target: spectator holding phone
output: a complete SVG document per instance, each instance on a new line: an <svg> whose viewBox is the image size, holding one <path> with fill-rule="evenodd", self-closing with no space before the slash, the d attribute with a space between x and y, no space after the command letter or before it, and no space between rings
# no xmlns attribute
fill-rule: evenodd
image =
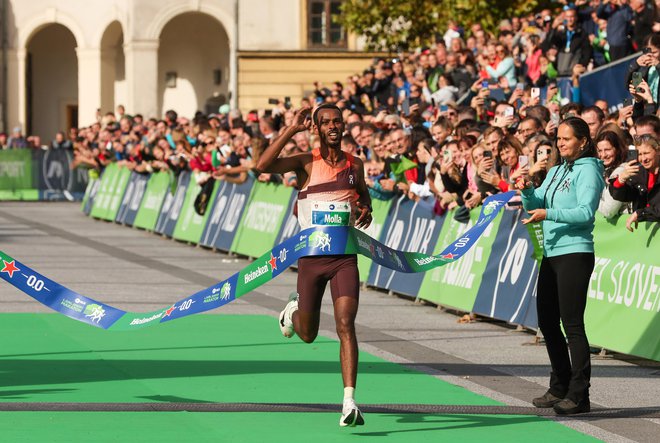
<svg viewBox="0 0 660 443"><path fill-rule="evenodd" d="M535 187L539 187L547 175L548 170L557 164L559 156L557 150L553 148L551 140L543 133L538 133L528 138L526 143L531 159L531 165L529 169L529 179Z"/></svg>
<svg viewBox="0 0 660 443"><path fill-rule="evenodd" d="M537 307L538 323L545 340L552 369L548 391L540 397L533 399L533 404L540 408L553 407L557 414L574 414L590 411L589 391L591 370L589 344L585 333L584 318L589 284L595 261L593 235L595 215L604 185L602 162L595 158L596 153L589 132L589 127L582 119L571 117L561 122L558 128L557 145L562 160L561 164L552 168L539 188L534 188L529 180L522 177L515 186L522 191L522 199L525 210L531 215L523 223L542 222L543 236L543 255L537 283Z"/></svg>
<svg viewBox="0 0 660 443"><path fill-rule="evenodd" d="M466 163L460 149L459 142L452 140L445 145L442 155L442 161L440 169L441 176L444 187L447 191L458 196L463 196L468 187L468 179L466 173ZM462 199L458 204L463 204Z"/></svg>
<svg viewBox="0 0 660 443"><path fill-rule="evenodd" d="M599 133L594 142L596 146L598 157L603 161L604 169L604 179L608 182L619 176L624 170L624 163L628 149L623 139L616 133L612 131L603 131ZM614 199L611 194L607 186L602 192L598 210L605 218L611 218L619 214L626 205L622 202Z"/></svg>
<svg viewBox="0 0 660 443"><path fill-rule="evenodd" d="M657 139L651 135L636 136L635 145L638 155L638 159L624 163L624 169L617 178L610 181L609 190L615 199L624 202L632 202L633 212L626 222L626 228L632 232L638 221L660 221L660 185L659 180L660 158L660 145Z"/></svg>
<svg viewBox="0 0 660 443"><path fill-rule="evenodd" d="M660 82L660 33L653 33L646 38L642 49L643 54L632 62L629 67L629 71L626 80L626 84L632 84L636 89L643 79L649 87L649 92L655 104L659 102L659 98L658 94L660 89L658 86Z"/></svg>
<svg viewBox="0 0 660 443"><path fill-rule="evenodd" d="M523 153L523 146L515 136L508 135L500 141L498 150L501 163L502 163L502 177L497 185L503 193L514 188L515 181L520 178L529 174L529 157Z"/></svg>

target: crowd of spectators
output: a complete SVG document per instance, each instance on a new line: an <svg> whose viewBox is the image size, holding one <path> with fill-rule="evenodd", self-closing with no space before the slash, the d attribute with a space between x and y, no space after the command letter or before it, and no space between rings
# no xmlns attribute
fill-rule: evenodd
<svg viewBox="0 0 660 443"><path fill-rule="evenodd" d="M328 85L314 83L314 91L295 104L282 98L273 108L243 113L224 104L217 113L184 118L169 110L162 119L126 114L123 107L100 117L93 125L58 134L47 149L72 149L74 154L73 166L99 171L112 161L140 173L169 170L175 174L189 168L200 185L213 179L242 182L252 175L255 180L297 186L295 175L256 174L254 168L260 154L282 127L291 124L296 105L312 107L323 102L335 103L342 109L346 127L341 149L363 158L366 178L373 198L386 200L405 194L411 199L428 201L439 215L456 207L455 217L462 221L490 194L511 190L516 179L528 175L539 185L550 168L561 161L554 142L559 121L574 115L586 121L605 167L608 186L603 193L599 211L608 218L630 211L628 227L637 221L660 220L660 187L658 183L660 120L657 115L660 89L660 36L655 3L639 0L581 1L555 12L547 10L501 22L497 35L488 33L477 23L464 30L454 22L436 44L389 59L377 59L362 72ZM627 83L631 96L630 102L614 112L603 99L586 108L579 104L578 78L583 72L634 53L642 52L631 61ZM9 137L0 133L0 148L42 148L39 136L25 137L17 127ZM281 154L291 156L319 146L318 138L312 133L298 133ZM561 97L556 78L570 76L574 86L571 97Z"/></svg>

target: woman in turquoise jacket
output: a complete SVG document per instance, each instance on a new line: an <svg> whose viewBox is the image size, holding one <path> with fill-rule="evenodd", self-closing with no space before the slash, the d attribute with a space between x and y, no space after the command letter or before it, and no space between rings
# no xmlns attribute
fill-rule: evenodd
<svg viewBox="0 0 660 443"><path fill-rule="evenodd" d="M570 414L589 412L590 360L589 346L584 327L584 315L590 278L595 262L593 235L595 216L604 186L602 162L596 158L596 151L590 137L588 125L580 118L572 117L563 121L558 127L557 146L563 162L552 168L539 188L534 189L529 182L518 181L517 187L522 190L522 199L525 210L531 215L523 223L542 222L544 255L541 263L537 285L537 305L538 323L544 337L552 368L549 389L543 396L533 399L533 404L539 408L553 407L557 414ZM567 336L561 331L562 324Z"/></svg>

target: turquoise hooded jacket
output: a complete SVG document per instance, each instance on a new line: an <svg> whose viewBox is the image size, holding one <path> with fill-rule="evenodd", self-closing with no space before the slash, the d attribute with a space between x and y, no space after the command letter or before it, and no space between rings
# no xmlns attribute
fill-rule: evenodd
<svg viewBox="0 0 660 443"><path fill-rule="evenodd" d="M529 188L522 191L522 199L525 210L544 208L547 212L546 219L542 222L544 250L544 257L551 257L573 253L594 253L593 233L595 216L605 184L603 163L600 159L588 157L578 159L573 162L564 162L550 169L545 179L539 188Z"/></svg>

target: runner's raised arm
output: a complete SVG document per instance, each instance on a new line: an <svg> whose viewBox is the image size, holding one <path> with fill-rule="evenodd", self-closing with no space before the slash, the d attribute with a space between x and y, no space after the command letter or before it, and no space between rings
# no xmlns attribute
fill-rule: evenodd
<svg viewBox="0 0 660 443"><path fill-rule="evenodd" d="M310 116L310 108L302 108L295 112L292 125L285 128L279 136L268 146L260 157L256 167L258 173L266 172L271 173L278 173L282 174L288 172L303 169L303 164L300 155L283 158L278 158L281 151L286 144L296 133L310 129L312 124Z"/></svg>

